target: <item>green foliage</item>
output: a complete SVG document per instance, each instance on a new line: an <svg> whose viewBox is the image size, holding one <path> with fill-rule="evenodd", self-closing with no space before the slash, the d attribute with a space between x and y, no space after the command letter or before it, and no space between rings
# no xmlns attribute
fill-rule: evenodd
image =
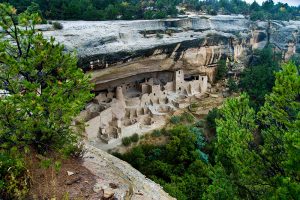
<svg viewBox="0 0 300 200"><path fill-rule="evenodd" d="M289 186L285 184L293 184L293 181L299 180L300 174L300 142L299 138L300 116L300 104L299 100L300 88L300 79L299 72L294 64L290 63L284 65L282 70L276 74L275 86L273 88L272 93L266 96L266 101L264 105L260 110L258 114L260 120L265 129L262 130L262 136L265 142L262 148L262 154L272 163L284 172L281 178L286 180L283 183L285 188ZM291 177L291 179L287 179L287 177Z"/></svg>
<svg viewBox="0 0 300 200"><path fill-rule="evenodd" d="M59 22L53 22L52 25L55 30L59 30L63 29L63 25Z"/></svg>
<svg viewBox="0 0 300 200"><path fill-rule="evenodd" d="M300 120L299 122L300 106L299 98L300 90L300 79L299 72L294 64L289 63L282 66L282 70L276 73L276 81L271 93L266 96L264 105L260 107L257 114L250 106L250 101L248 96L243 94L238 98L228 100L220 111L221 113L221 118L217 120L217 140L215 144L215 162L220 164L214 166L214 170L220 171L218 177L216 173L212 174L213 184L207 189L206 198L225 198L229 195L238 199L298 199L300 192L300 147L299 136ZM226 191L220 189L227 188Z"/></svg>
<svg viewBox="0 0 300 200"><path fill-rule="evenodd" d="M69 200L70 198L69 192L66 192L63 197L63 200Z"/></svg>
<svg viewBox="0 0 300 200"><path fill-rule="evenodd" d="M209 111L207 117L206 115L206 120L208 128L215 130L216 130L216 122L215 120L220 117L220 114L218 109L217 108L213 108L213 109Z"/></svg>
<svg viewBox="0 0 300 200"><path fill-rule="evenodd" d="M226 64L226 60L220 60L218 63L218 65L216 71L215 80L218 81L222 79L227 75L228 69Z"/></svg>
<svg viewBox="0 0 300 200"><path fill-rule="evenodd" d="M139 135L136 133L134 134L130 137L131 141L131 142L135 143L139 141Z"/></svg>
<svg viewBox="0 0 300 200"><path fill-rule="evenodd" d="M182 120L187 121L185 122L193 123L195 119L193 115L192 114L188 112L184 112L181 116Z"/></svg>
<svg viewBox="0 0 300 200"><path fill-rule="evenodd" d="M197 152L200 159L206 163L208 163L208 155L201 150L205 147L206 144L205 139L203 135L203 133L199 128L195 127L191 126L193 127L190 127L190 132L195 134L196 140L196 148L197 148L196 152Z"/></svg>
<svg viewBox="0 0 300 200"><path fill-rule="evenodd" d="M129 146L133 143L137 143L138 142L140 138L138 134L136 132L135 134L131 135L133 136L127 137L122 138L122 144L125 146Z"/></svg>
<svg viewBox="0 0 300 200"><path fill-rule="evenodd" d="M62 163L59 161L55 161L54 164L54 169L57 174L61 169Z"/></svg>
<svg viewBox="0 0 300 200"><path fill-rule="evenodd" d="M126 137L122 138L122 144L125 146L129 146L131 144L131 140L130 137Z"/></svg>
<svg viewBox="0 0 300 200"><path fill-rule="evenodd" d="M84 106L86 102L92 98L89 91L93 88L89 82L89 78L85 76L81 69L78 69L76 55L64 52L64 47L56 42L52 37L49 41L43 38L42 34L36 31L35 25L42 21L38 13L32 13L37 9L34 7L28 8L24 13L16 14L16 9L7 4L0 4L0 25L3 31L1 35L0 50L0 91L6 94L0 98L0 141L1 195L16 198L23 199L28 189L28 176L22 157L32 148L42 153L52 150L63 153L77 145L78 139L80 135L76 128L72 127L72 121L79 113Z"/></svg>
<svg viewBox="0 0 300 200"><path fill-rule="evenodd" d="M279 69L280 56L273 51L271 47L268 47L260 51L256 51L254 55L253 60L250 66L245 69L242 75L239 83L239 87L245 92L249 95L251 101L251 105L256 109L264 103L264 98L266 94L270 93L274 85L275 77L274 72L278 71Z"/></svg>
<svg viewBox="0 0 300 200"><path fill-rule="evenodd" d="M231 92L237 92L238 90L238 85L235 80L231 77L230 77L227 84L229 89L229 92L233 93Z"/></svg>
<svg viewBox="0 0 300 200"><path fill-rule="evenodd" d="M201 132L196 128L178 125L172 129L168 130L170 138L168 144L162 146L146 145L142 145L135 147L129 152L123 155L117 155L122 159L130 163L134 167L152 179L161 184L168 193L179 199L198 199L205 190L206 185L208 181L207 172L208 167L206 163L202 161L201 157L199 155L200 149L198 149L198 142L203 143L203 137ZM200 148L204 147L201 143Z"/></svg>
<svg viewBox="0 0 300 200"><path fill-rule="evenodd" d="M252 4L248 4L246 1L240 0L226 0L212 1L214 0L201 1L188 0L186 3L190 9L194 9L204 11L209 14L214 15L218 13L225 14L239 14L250 15L250 20L286 20L297 19L300 7L294 7L287 5L289 4L279 2L275 5L273 1L267 0L260 6L255 0Z"/></svg>
<svg viewBox="0 0 300 200"><path fill-rule="evenodd" d="M41 160L40 164L42 168L47 169L52 165L52 160L48 158L44 158L46 159Z"/></svg>
<svg viewBox="0 0 300 200"><path fill-rule="evenodd" d="M265 12L263 11L255 11L250 14L250 19L253 21L262 20L266 20L267 16Z"/></svg>
<svg viewBox="0 0 300 200"><path fill-rule="evenodd" d="M300 55L298 54L294 54L290 59L290 61L294 63L298 68L299 71L300 65Z"/></svg>
<svg viewBox="0 0 300 200"><path fill-rule="evenodd" d="M62 163L59 161L55 161L52 159L50 159L46 157L41 156L40 167L43 169L47 169L51 167L54 168L55 172L58 173L60 171Z"/></svg>
<svg viewBox="0 0 300 200"><path fill-rule="evenodd" d="M163 133L159 130L154 130L151 135L154 137L160 137L162 134Z"/></svg>
<svg viewBox="0 0 300 200"><path fill-rule="evenodd" d="M85 151L84 146L84 144L83 143L79 143L75 145L71 143L72 144L65 144L64 148L59 151L61 152L63 156L70 156L74 158L82 158L83 155Z"/></svg>
<svg viewBox="0 0 300 200"><path fill-rule="evenodd" d="M195 117L193 116L194 115L188 112L185 112L180 115L174 115L170 118L170 122L173 124L177 124L185 122L188 123L193 123L195 119Z"/></svg>
<svg viewBox="0 0 300 200"><path fill-rule="evenodd" d="M41 12L44 18L48 19L65 20L107 20L122 19L126 20L137 19L159 19L167 17L168 15L173 16L177 15L176 5L180 2L176 0L160 0L154 1L132 0L121 1L117 0L103 1L105 0L50 0L52 1L44 0L34 0L35 4L39 5ZM8 2L13 5L21 12L25 11L28 6L30 6L32 1L25 0L7 0L4 2Z"/></svg>
<svg viewBox="0 0 300 200"><path fill-rule="evenodd" d="M1 3L0 8L0 24L10 38L7 38L2 35L2 41L0 45L0 89L6 91L10 94L0 100L0 140L2 141L1 148L7 149L11 146L20 145L21 146L32 145L38 148L39 151L44 151L51 148L63 149L66 144L73 144L77 142L76 138L78 134L70 127L73 119L80 111L88 100L93 96L90 93L91 86L89 80L77 66L77 59L74 54L64 53L64 48L61 44L56 44L53 38L49 41L43 38L42 34L36 32L35 26L40 20L37 14L30 14L26 12L17 16L13 7Z"/></svg>
<svg viewBox="0 0 300 200"><path fill-rule="evenodd" d="M203 136L203 134L199 128L195 127L191 126L193 127L190 127L190 132L195 134L196 138L196 143L197 149L201 150L203 147L204 149L205 143L204 139L205 140Z"/></svg>
<svg viewBox="0 0 300 200"><path fill-rule="evenodd" d="M196 112L198 107L199 107L198 103L194 102L190 104L188 108L190 112Z"/></svg>
<svg viewBox="0 0 300 200"><path fill-rule="evenodd" d="M255 119L255 112L249 105L249 99L244 93L240 97L233 99L229 99L224 105L220 111L221 113L221 118L216 120L217 122L217 140L215 146L215 161L221 163L225 169L235 174L234 175L230 182L242 183L242 186L236 186L240 194L243 194L243 197L247 199L252 197L255 193L259 193L263 191L267 191L266 187L262 186L266 183L261 176L257 176L261 171L262 162L259 156L256 154L255 149L248 148L250 144L254 139L253 133L256 131L257 127Z"/></svg>
<svg viewBox="0 0 300 200"><path fill-rule="evenodd" d="M238 191L236 186L234 185L230 179L230 176L227 175L225 170L223 166L219 163L209 172L209 175L212 180L212 182L208 187L205 194L203 195L202 199L208 200L223 199L232 199L236 200L240 199L238 195Z"/></svg>
<svg viewBox="0 0 300 200"><path fill-rule="evenodd" d="M194 126L199 128L203 128L205 124L205 121L204 120L201 120L197 121L194 125Z"/></svg>
<svg viewBox="0 0 300 200"><path fill-rule="evenodd" d="M31 13L29 14L33 14L37 13L41 19L41 23L44 24L48 23L47 22L44 18L40 9L40 7L37 3L33 2L31 2L31 3L27 8L26 12Z"/></svg>
<svg viewBox="0 0 300 200"><path fill-rule="evenodd" d="M23 12L30 6L35 9L38 8L43 15L43 18L49 19L66 20L105 20L122 19L126 20L135 19L161 19L170 16L175 16L179 13L175 6L182 5L191 10L202 11L212 15L221 14L241 14L250 15L251 20L265 20L269 19L282 20L286 20L297 19L299 11L299 7L292 7L282 3L275 4L266 2L261 6L255 2L251 4L251 5L242 0L222 0L218 1L212 0L201 1L195 0L158 0L154 1L136 0L125 0L127 1L113 0L108 1L102 0L36 0L32 1L26 0L1 0L0 2L8 2L15 6L19 12Z"/></svg>
<svg viewBox="0 0 300 200"><path fill-rule="evenodd" d="M176 115L172 116L170 119L170 122L173 124L179 124L180 123L182 119L181 120L181 116L174 116Z"/></svg>
<svg viewBox="0 0 300 200"><path fill-rule="evenodd" d="M29 174L27 174L27 171L22 158L18 157L12 155L12 152L2 151L0 154L0 196L5 199L24 199L24 198L28 191L29 187Z"/></svg>
<svg viewBox="0 0 300 200"><path fill-rule="evenodd" d="M171 134L167 131L168 130L164 128L160 130L161 134L165 136L169 136Z"/></svg>

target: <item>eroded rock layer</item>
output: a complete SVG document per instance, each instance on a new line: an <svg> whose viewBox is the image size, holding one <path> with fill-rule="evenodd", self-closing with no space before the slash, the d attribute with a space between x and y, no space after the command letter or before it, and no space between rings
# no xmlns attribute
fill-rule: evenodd
<svg viewBox="0 0 300 200"><path fill-rule="evenodd" d="M44 33L47 36L53 36L60 42L64 43L68 50L76 50L80 59L79 65L86 71L91 72L92 80L96 85L95 91L103 89L105 83L111 84L111 82L121 78L125 78L143 73L183 69L187 73L203 73L209 76L210 82L213 79L214 67L220 58L226 58L242 65L247 62L253 49L264 47L269 42L283 52L283 57L287 59L293 54L299 50L299 32L300 22L296 21L284 22L280 21L262 22L253 22L240 15L226 16L217 15L219 16L200 16L181 19L121 21L83 22L85 21L67 22L62 22L64 30L48 31Z"/></svg>

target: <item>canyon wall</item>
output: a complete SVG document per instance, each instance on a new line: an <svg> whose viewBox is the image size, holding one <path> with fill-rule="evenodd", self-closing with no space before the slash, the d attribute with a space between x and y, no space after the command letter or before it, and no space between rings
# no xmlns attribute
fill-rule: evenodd
<svg viewBox="0 0 300 200"><path fill-rule="evenodd" d="M255 22L251 21L240 15L236 15L228 16L224 15L212 16L204 15L187 18L159 20L115 21L87 22L85 21L61 21L64 27L63 30L55 30L45 31L44 35L48 37L54 36L58 42L62 42L67 50L76 51L79 57L79 64L83 69L91 74L92 80L96 85L95 91L105 89L115 81L118 81L144 73L164 71L174 71L180 69L184 70L188 74L195 74L199 73L208 75L211 82L213 78L214 67L220 58L227 58L239 67L248 62L252 51L257 48L262 48L269 42L278 50L283 52L283 57L287 59L296 52L300 52L299 43L299 34L300 22L296 21L284 22L286 21Z"/></svg>

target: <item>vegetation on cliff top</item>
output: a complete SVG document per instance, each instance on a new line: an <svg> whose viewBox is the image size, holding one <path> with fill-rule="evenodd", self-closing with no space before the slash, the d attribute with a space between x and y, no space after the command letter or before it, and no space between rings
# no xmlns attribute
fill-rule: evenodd
<svg viewBox="0 0 300 200"><path fill-rule="evenodd" d="M64 47L56 43L52 37L50 41L43 38L42 34L36 31L35 26L41 19L37 13L31 13L27 11L18 15L16 13L16 9L6 4L0 4L0 25L4 33L1 34L0 51L0 90L1 94L0 99L0 197L6 199L24 199L30 183L30 178L24 162L24 157L32 150L36 151L41 154L53 151L69 155L73 153L77 147L78 132L76 128L72 126L72 120L80 111L84 107L86 102L93 96L90 94L91 86L89 80L77 66L77 59L74 54L63 52Z"/></svg>
<svg viewBox="0 0 300 200"><path fill-rule="evenodd" d="M184 9L199 11L214 15L218 13L223 14L240 14L249 15L252 20L266 20L270 19L285 20L297 19L300 14L300 7L293 7L283 3L279 3L275 4L272 0L265 0L261 6L256 2L249 4L242 0L206 0L202 1L196 0L156 0L152 1L140 0L63 0L36 0L32 1L28 0L0 0L0 2L8 2L15 6L20 13L26 10L28 6L35 9L39 7L40 10L44 18L49 19L74 20L91 20L136 19L158 19L165 18L168 16L174 16L185 13ZM177 6L181 7L178 11Z"/></svg>

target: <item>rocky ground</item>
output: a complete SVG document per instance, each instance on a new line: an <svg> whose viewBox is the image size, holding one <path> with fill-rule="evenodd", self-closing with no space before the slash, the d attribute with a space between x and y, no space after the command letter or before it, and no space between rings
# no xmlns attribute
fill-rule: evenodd
<svg viewBox="0 0 300 200"><path fill-rule="evenodd" d="M98 192L94 192L94 186L96 183L96 179L93 173L82 165L82 159L78 158L74 158L64 159L51 156L53 160L45 161L41 155L34 153L32 153L27 159L28 170L31 178L31 188L28 199L37 200L44 200L49 199L54 200L71 199L69 200L80 199L93 199L97 200L104 199L104 195L103 191ZM55 166L55 162L59 162L62 163L58 166ZM46 166L49 164L51 166Z"/></svg>
<svg viewBox="0 0 300 200"><path fill-rule="evenodd" d="M88 145L86 146L87 150L84 159L83 165L88 169L93 172L96 178L96 183L94 186L94 191L97 192L103 190L105 194L113 194L114 198L118 199L133 200L165 200L174 199L167 194L159 185L147 178L127 163L101 150L100 150Z"/></svg>
<svg viewBox="0 0 300 200"><path fill-rule="evenodd" d="M83 158L58 159L57 157L53 156L53 160L49 161L49 166L43 166L43 156L33 153L27 160L29 172L32 180L30 193L27 199L38 200L48 199L55 200L61 200L66 199L75 200L79 199L96 200L169 200L174 199L167 194L160 186L149 179L133 168L127 163L103 151L86 144L86 148ZM57 159L61 161L61 165L56 169L54 161Z"/></svg>

